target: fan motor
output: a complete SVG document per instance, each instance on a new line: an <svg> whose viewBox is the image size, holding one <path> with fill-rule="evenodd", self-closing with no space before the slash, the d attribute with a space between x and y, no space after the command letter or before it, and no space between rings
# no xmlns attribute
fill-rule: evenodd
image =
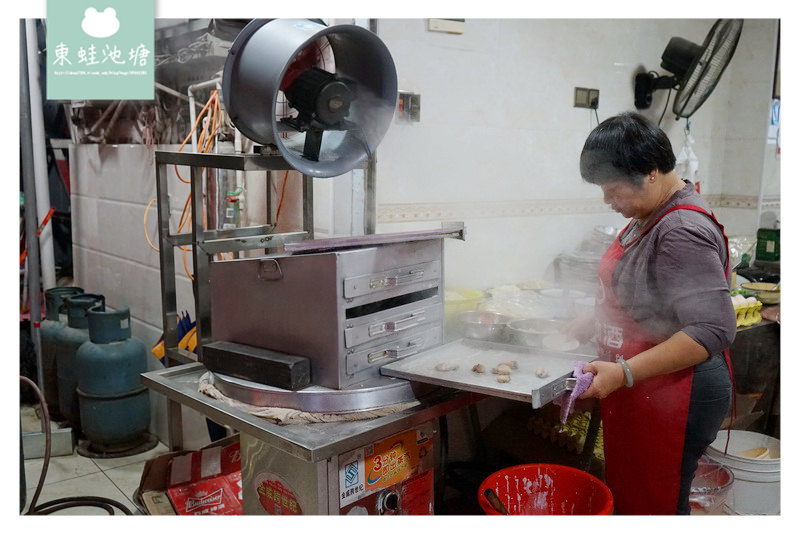
<svg viewBox="0 0 800 533"><path fill-rule="evenodd" d="M337 126L348 116L353 95L351 90L346 83L340 80L333 74L315 67L298 75L285 94L291 106L297 109L303 122L309 122L313 119L326 126Z"/></svg>
<svg viewBox="0 0 800 533"><path fill-rule="evenodd" d="M656 72L637 73L634 79L634 103L637 109L646 109L651 106L653 90L664 89L678 89L673 105L673 111L677 119L681 117L688 118L702 105L714 89L731 59L738 43L743 23L743 19L720 19L715 22L701 46L680 37L671 38L662 55L661 67L674 74L674 76L659 76Z"/></svg>
<svg viewBox="0 0 800 533"><path fill-rule="evenodd" d="M661 67L675 74L679 83L683 82L695 59L702 54L703 47L681 37L672 37L669 42L662 55Z"/></svg>

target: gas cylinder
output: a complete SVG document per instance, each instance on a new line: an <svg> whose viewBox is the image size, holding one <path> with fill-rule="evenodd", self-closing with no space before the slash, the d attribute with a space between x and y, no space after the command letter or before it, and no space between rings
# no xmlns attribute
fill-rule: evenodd
<svg viewBox="0 0 800 533"><path fill-rule="evenodd" d="M75 355L79 347L89 340L88 323L88 309L98 306L105 309L105 299L102 295L92 294L79 294L65 298L67 313L67 325L57 333L55 353L59 403L60 412L70 423L75 432L80 434L80 416L77 395L77 381L75 371Z"/></svg>
<svg viewBox="0 0 800 533"><path fill-rule="evenodd" d="M140 340L132 336L130 326L130 313L128 308L112 311L97 307L88 311L89 340L77 350L76 359L77 390L82 430L94 451L114 453L140 445L148 436L147 431L150 419L149 390L141 384L141 374L147 371L146 348Z"/></svg>
<svg viewBox="0 0 800 533"><path fill-rule="evenodd" d="M59 409L55 353L57 333L67 325L65 298L74 295L81 294L85 291L79 287L57 287L45 290L45 300L46 318L42 321L40 326L41 356L44 386L43 392L51 419L57 419L61 417Z"/></svg>

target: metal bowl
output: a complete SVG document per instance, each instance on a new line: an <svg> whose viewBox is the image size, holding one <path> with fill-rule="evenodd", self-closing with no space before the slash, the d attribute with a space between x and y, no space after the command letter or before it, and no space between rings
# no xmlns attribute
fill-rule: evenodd
<svg viewBox="0 0 800 533"><path fill-rule="evenodd" d="M507 326L512 335L515 342L522 345L532 347L542 347L542 339L545 335L557 332L562 328L564 322L557 320L534 318L520 319L510 321Z"/></svg>
<svg viewBox="0 0 800 533"><path fill-rule="evenodd" d="M746 290L753 291L756 293L756 298L764 304L769 305L778 304L780 301L780 286L773 283L758 282L756 283L745 283L741 284L741 287Z"/></svg>
<svg viewBox="0 0 800 533"><path fill-rule="evenodd" d="M458 321L464 336L470 338L480 340L497 340L503 337L507 323L511 320L511 317L503 314L490 311L472 310L462 312L458 316Z"/></svg>

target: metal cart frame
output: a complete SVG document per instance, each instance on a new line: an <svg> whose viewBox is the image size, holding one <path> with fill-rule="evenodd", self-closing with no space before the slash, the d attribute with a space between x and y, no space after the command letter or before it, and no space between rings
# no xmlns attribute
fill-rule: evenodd
<svg viewBox="0 0 800 533"><path fill-rule="evenodd" d="M204 230L203 225L203 168L242 171L277 171L294 170L280 155L186 153L171 151L156 151L155 153L163 332L165 355L168 367L181 363L195 362L199 360L195 354L178 346L177 326L178 320L174 251L175 247L192 246L194 275L192 281L199 353L202 354L202 346L211 336L210 293L207 281L210 259L214 254L259 249L271 250L292 242L314 238L313 197L313 178L303 174L303 231L274 234L274 224L221 230ZM191 207L192 233L174 234L170 232L169 186L166 165L190 166ZM373 234L375 230L375 161L373 156L362 166L365 170L365 231ZM171 450L182 449L183 441L180 403L168 398L168 445ZM269 213L272 201L268 188L267 199Z"/></svg>

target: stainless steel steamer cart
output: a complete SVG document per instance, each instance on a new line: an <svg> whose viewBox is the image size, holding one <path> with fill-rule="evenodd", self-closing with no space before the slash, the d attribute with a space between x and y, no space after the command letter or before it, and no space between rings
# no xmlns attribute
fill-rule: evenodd
<svg viewBox="0 0 800 533"><path fill-rule="evenodd" d="M183 448L181 404L241 432L244 507L247 514L300 512L314 514L339 514L353 511L432 513L437 418L476 401L480 397L379 375L379 365L442 343L442 238L463 238L463 224L439 231L357 237L317 241L313 240L313 205L311 177L303 176L303 231L278 234L271 225L221 230L203 230L203 169L245 171L288 170L283 158L249 154L190 154L156 151L156 165L164 338L168 369L143 374L144 384L168 397L169 448L175 450ZM202 363L203 347L213 340L229 340L310 357L315 383L295 392L220 374L213 374L214 385L230 397L251 404L285 407L314 412L349 413L420 400L417 406L395 414L362 421L279 426L198 392L199 380L208 371ZM193 285L199 356L178 347L174 248L192 245L194 273ZM185 165L191 168L191 234L173 235L169 228L167 165ZM408 475L375 481L374 487L350 483L364 476L364 460L387 440L386 458L395 453L390 447L398 437L420 456L404 466ZM214 263L214 254L264 249L268 255Z"/></svg>

